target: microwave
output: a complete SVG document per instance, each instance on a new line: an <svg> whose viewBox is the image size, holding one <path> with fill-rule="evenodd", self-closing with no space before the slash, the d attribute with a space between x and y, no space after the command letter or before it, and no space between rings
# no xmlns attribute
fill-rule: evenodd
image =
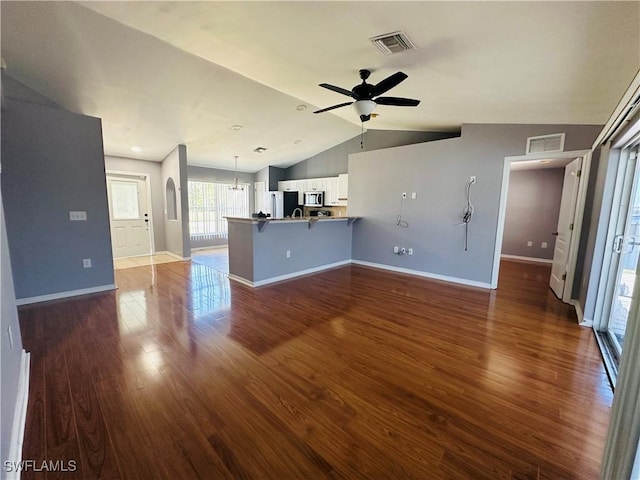
<svg viewBox="0 0 640 480"><path fill-rule="evenodd" d="M320 191L312 191L308 192L304 192L304 207L320 207L324 206L324 192Z"/></svg>

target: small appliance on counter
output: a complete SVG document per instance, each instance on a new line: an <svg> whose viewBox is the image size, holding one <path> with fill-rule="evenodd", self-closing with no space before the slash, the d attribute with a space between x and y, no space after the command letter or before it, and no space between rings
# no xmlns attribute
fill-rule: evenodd
<svg viewBox="0 0 640 480"><path fill-rule="evenodd" d="M320 207L324 206L324 192L320 191L312 191L308 192L304 192L304 207Z"/></svg>
<svg viewBox="0 0 640 480"><path fill-rule="evenodd" d="M331 211L329 210L313 210L315 211L310 211L309 214L311 216L324 217L331 216Z"/></svg>

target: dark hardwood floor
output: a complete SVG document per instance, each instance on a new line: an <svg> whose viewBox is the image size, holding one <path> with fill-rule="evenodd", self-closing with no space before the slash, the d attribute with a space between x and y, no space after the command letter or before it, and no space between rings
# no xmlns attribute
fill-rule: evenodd
<svg viewBox="0 0 640 480"><path fill-rule="evenodd" d="M76 473L47 473L46 478L201 479L301 479L332 478L377 479L597 479L612 399L612 394L591 329L578 327L572 308L556 299L547 287L549 267L503 261L498 291L457 286L353 265L257 289L229 282L223 274L205 265L180 262L116 271L117 292L22 308L20 314L24 347L31 352L31 381L23 459L77 461ZM22 478L45 478L45 474L29 471Z"/></svg>

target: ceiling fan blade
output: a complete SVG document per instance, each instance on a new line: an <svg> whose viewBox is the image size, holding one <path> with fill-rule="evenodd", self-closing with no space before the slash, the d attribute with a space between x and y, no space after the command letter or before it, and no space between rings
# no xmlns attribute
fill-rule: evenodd
<svg viewBox="0 0 640 480"><path fill-rule="evenodd" d="M398 72L388 77L376 84L373 88L373 96L377 96L382 94L386 92L396 86L403 81L409 76L402 72Z"/></svg>
<svg viewBox="0 0 640 480"><path fill-rule="evenodd" d="M344 103L335 105L322 109L312 112L314 113L320 113L328 111L346 106L350 105L354 102L348 102Z"/></svg>
<svg viewBox="0 0 640 480"><path fill-rule="evenodd" d="M353 97L353 95L351 91L340 87L325 83L323 83L318 85L322 87L333 91L339 93L352 97Z"/></svg>
<svg viewBox="0 0 640 480"><path fill-rule="evenodd" d="M377 104L381 105L404 106L416 106L420 104L420 100L411 99L407 98L393 97L379 97L374 100Z"/></svg>

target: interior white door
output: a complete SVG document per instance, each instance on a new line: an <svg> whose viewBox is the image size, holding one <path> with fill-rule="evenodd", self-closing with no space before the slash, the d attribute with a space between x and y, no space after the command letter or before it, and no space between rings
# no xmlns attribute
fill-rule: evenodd
<svg viewBox="0 0 640 480"><path fill-rule="evenodd" d="M107 175L107 184L113 258L119 258L151 254L149 209L145 177L133 176Z"/></svg>
<svg viewBox="0 0 640 480"><path fill-rule="evenodd" d="M254 210L256 213L261 212L265 212L266 185L264 181L254 182L254 200L255 206Z"/></svg>
<svg viewBox="0 0 640 480"><path fill-rule="evenodd" d="M581 169L582 157L578 157L565 167L565 171L558 224L556 234L556 239L550 281L550 287L557 297L562 299L565 287L565 281L573 228L580 178L578 173Z"/></svg>

